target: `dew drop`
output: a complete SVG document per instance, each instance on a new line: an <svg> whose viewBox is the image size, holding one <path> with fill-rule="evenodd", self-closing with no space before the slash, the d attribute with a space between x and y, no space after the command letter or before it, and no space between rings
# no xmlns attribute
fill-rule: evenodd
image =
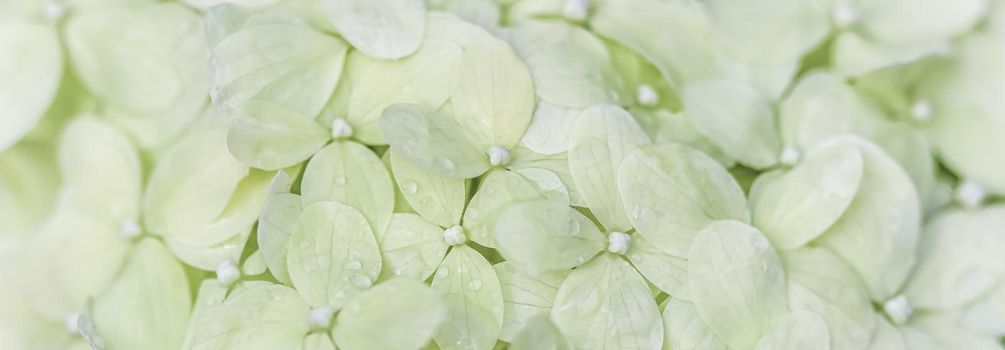
<svg viewBox="0 0 1005 350"><path fill-rule="evenodd" d="M581 227L579 221L575 219L570 219L569 222L569 233L574 234L576 234L580 232Z"/></svg>
<svg viewBox="0 0 1005 350"><path fill-rule="evenodd" d="M346 178L343 176L339 176L334 179L334 181L335 185L340 186L344 186L346 183Z"/></svg>
<svg viewBox="0 0 1005 350"><path fill-rule="evenodd" d="M473 279L468 283L467 287L471 290L476 291L480 289L482 285L482 282L478 279Z"/></svg>
<svg viewBox="0 0 1005 350"><path fill-rule="evenodd" d="M442 168L443 170L450 171L454 170L454 165L453 161L447 158L441 158L436 161L438 166Z"/></svg>
<svg viewBox="0 0 1005 350"><path fill-rule="evenodd" d="M357 271L361 270L362 266L360 262L355 260L350 260L346 262L345 267L348 270L353 271Z"/></svg>
<svg viewBox="0 0 1005 350"><path fill-rule="evenodd" d="M416 193L418 188L418 186L416 182L411 180L405 180L401 182L400 187L404 194L411 195Z"/></svg>
<svg viewBox="0 0 1005 350"><path fill-rule="evenodd" d="M439 268L436 274L436 278L441 279L448 277L449 273L449 268L448 268L444 266Z"/></svg>

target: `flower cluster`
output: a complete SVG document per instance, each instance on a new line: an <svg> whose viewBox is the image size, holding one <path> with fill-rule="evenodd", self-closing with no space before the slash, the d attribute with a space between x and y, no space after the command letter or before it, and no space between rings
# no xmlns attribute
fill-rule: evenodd
<svg viewBox="0 0 1005 350"><path fill-rule="evenodd" d="M15 0L0 2L0 333L3 349L191 350L256 349L326 350L659 349L814 350L1003 349L1005 333L1005 40L1005 0L199 0Z"/></svg>

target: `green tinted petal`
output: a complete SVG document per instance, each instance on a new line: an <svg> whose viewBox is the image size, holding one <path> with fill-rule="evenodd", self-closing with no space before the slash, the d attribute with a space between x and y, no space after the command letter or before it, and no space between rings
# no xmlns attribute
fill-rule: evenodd
<svg viewBox="0 0 1005 350"><path fill-rule="evenodd" d="M942 40L926 41L910 43L878 43L853 32L844 32L837 35L832 45L830 61L836 71L844 75L857 76L866 74L884 68L916 61L926 56L951 50L948 42Z"/></svg>
<svg viewBox="0 0 1005 350"><path fill-rule="evenodd" d="M566 337L578 349L608 349L617 348L646 349L658 349L663 343L664 330L658 307L643 278L625 261L613 255L603 254L573 271L559 289L551 314L551 318Z"/></svg>
<svg viewBox="0 0 1005 350"><path fill-rule="evenodd" d="M358 50L372 57L382 59L397 59L415 52L421 43L426 22L424 1L419 0L322 0L321 4L332 23L343 37Z"/></svg>
<svg viewBox="0 0 1005 350"><path fill-rule="evenodd" d="M955 310L973 302L1000 284L1001 276L1005 276L1005 268L1001 263L1001 253L1005 247L1005 238L1000 231L1005 225L1005 206L998 205L975 211L950 210L933 219L926 227L917 256L919 263L906 287L905 293L914 308L930 310Z"/></svg>
<svg viewBox="0 0 1005 350"><path fill-rule="evenodd" d="M757 344L754 350L829 350L831 341L826 324L820 316L808 311L796 311L777 320L770 331L763 336Z"/></svg>
<svg viewBox="0 0 1005 350"><path fill-rule="evenodd" d="M415 214L394 213L387 230L378 242L383 260L383 268L381 278L385 279L399 276L420 281L426 280L439 266L447 251L448 246L444 239L444 229Z"/></svg>
<svg viewBox="0 0 1005 350"><path fill-rule="evenodd" d="M332 334L340 349L353 350L382 349L393 350L404 350L417 349L431 340L434 333L447 316L441 297L428 287L420 282L401 279L395 279L380 284L356 297L339 313Z"/></svg>
<svg viewBox="0 0 1005 350"><path fill-rule="evenodd" d="M115 6L95 6L75 13L66 24L66 42L75 70L83 83L94 94L112 104L134 112L149 112L169 109L183 96L186 89L193 88L185 78L191 76L191 70L203 72L206 49L203 43L184 42L201 36L201 19L195 11L179 4L164 3L160 4L147 4L137 7ZM117 40L107 40L113 37Z"/></svg>
<svg viewBox="0 0 1005 350"><path fill-rule="evenodd" d="M269 196L261 211L256 235L262 255L272 275L280 282L289 283L290 279L287 264L287 254L290 237L295 230L299 217L303 210L302 198L298 195L287 193L278 193Z"/></svg>
<svg viewBox="0 0 1005 350"><path fill-rule="evenodd" d="M731 167L735 164L735 160L724 154L722 150L714 144L697 129L685 113L674 113L662 109L654 111L642 109L634 109L632 112L641 126L656 144L669 143L680 143L699 150L720 162L726 167Z"/></svg>
<svg viewBox="0 0 1005 350"><path fill-rule="evenodd" d="M981 0L923 0L919 1L893 0L877 2L863 2L860 9L855 10L863 12L862 30L872 39L885 43L907 43L942 40L951 38L970 29L984 15L989 1Z"/></svg>
<svg viewBox="0 0 1005 350"><path fill-rule="evenodd" d="M692 303L677 298L673 298L668 301L662 314L665 333L663 349L726 350L727 346L712 334Z"/></svg>
<svg viewBox="0 0 1005 350"><path fill-rule="evenodd" d="M570 139L569 158L569 169L576 184L593 213L607 230L627 231L631 226L623 206L617 183L618 170L623 160L636 148L649 143L648 138L631 116L619 107L608 105L600 105L586 110L581 114Z"/></svg>
<svg viewBox="0 0 1005 350"><path fill-rule="evenodd" d="M240 16L250 16L237 6L215 6L207 13L207 33L219 32L219 42L211 42L210 57L210 93L217 108L226 115L241 118L247 113L275 113L255 106L244 107L247 102L253 100L263 100L282 105L308 118L313 118L317 116L335 88L340 76L348 47L342 40L321 33L298 21L280 18L269 21L256 20Z"/></svg>
<svg viewBox="0 0 1005 350"><path fill-rule="evenodd" d="M916 317L909 326L900 328L900 332L905 344L906 349L932 350L943 349L964 349L987 350L1002 349L1001 341L997 335L982 335L962 327L952 313L948 314L935 313Z"/></svg>
<svg viewBox="0 0 1005 350"><path fill-rule="evenodd" d="M920 209L919 200L910 179L893 159L879 148L867 141L852 137L847 137L834 142L846 142L856 147L864 158L864 172L857 194L841 218L830 227L817 241L831 249L844 260L859 274L874 300L886 300L901 287L914 263L914 253L917 242L920 222Z"/></svg>
<svg viewBox="0 0 1005 350"><path fill-rule="evenodd" d="M688 115L695 126L699 130L728 155L743 164L758 169L769 167L777 162L777 157L781 149L778 137L775 130L773 109L769 100L751 87L741 82L725 80L708 80L689 84L681 93L681 98Z"/></svg>
<svg viewBox="0 0 1005 350"><path fill-rule="evenodd" d="M894 327L883 317L876 317L877 321L870 343L866 349L871 350L906 350L903 338L898 329Z"/></svg>
<svg viewBox="0 0 1005 350"><path fill-rule="evenodd" d="M559 201L542 199L522 202L511 206L498 216L493 232L500 253L518 270L534 275L549 271L558 271L572 268L583 264L607 246L607 239L589 219L581 213Z"/></svg>
<svg viewBox="0 0 1005 350"><path fill-rule="evenodd" d="M281 285L266 285L253 287L241 293L235 293L207 314L195 336L192 349L197 350L247 349L252 350L283 349L295 349L300 345L310 329L308 324L310 309L301 297L295 290Z"/></svg>
<svg viewBox="0 0 1005 350"><path fill-rule="evenodd" d="M676 299L692 300L688 279L688 263L686 259L669 254L666 249L662 249L655 246L640 235L635 235L631 238L628 259L649 282Z"/></svg>
<svg viewBox="0 0 1005 350"><path fill-rule="evenodd" d="M399 189L412 208L424 218L442 227L448 227L459 223L464 209L465 199L465 184L463 179L445 177L425 171L399 156L395 152L391 152L390 162L394 177Z"/></svg>
<svg viewBox="0 0 1005 350"><path fill-rule="evenodd" d="M825 142L811 150L802 161L789 171L768 173L759 177L751 189L749 202L753 213L752 220L753 225L761 229L776 248L784 250L800 247L820 235L841 216L854 197L862 177L863 160L856 148L845 143L837 142Z"/></svg>
<svg viewBox="0 0 1005 350"><path fill-rule="evenodd" d="M496 247L496 242L493 233L493 229L500 215L513 204L537 198L543 197L543 191L526 178L515 172L507 171L492 171L483 181L468 204L463 217L463 224L469 239L488 247Z"/></svg>
<svg viewBox="0 0 1005 350"><path fill-rule="evenodd" d="M580 207L586 207L587 205L575 183L569 169L567 158L567 153L564 152L552 155L547 155L539 154L522 147L512 149L511 156L514 160L509 164L508 169L519 172L524 169L537 169L549 171L559 177L568 192L570 205ZM525 175L529 180L531 177Z"/></svg>
<svg viewBox="0 0 1005 350"><path fill-rule="evenodd" d="M354 127L354 136L363 142L374 144L382 144L387 143L379 125L379 118L384 109L395 103L417 103L434 107L442 105L450 96L449 75L460 58L463 51L457 44L442 39L443 25L431 25L427 34L426 41L415 54L395 61L376 60L357 53L350 54L349 68L355 81L345 81L339 88L350 88L345 117Z"/></svg>
<svg viewBox="0 0 1005 350"><path fill-rule="evenodd" d="M447 309L447 320L436 332L434 339L441 349L490 349L496 342L502 325L504 305L499 280L488 261L480 253L465 245L459 245L453 247L439 267L432 282L432 288L445 298Z"/></svg>
<svg viewBox="0 0 1005 350"><path fill-rule="evenodd" d="M190 293L187 280L181 264L157 240L145 239L136 246L116 281L106 290L95 299L91 308L92 318L98 334L108 349L178 349L184 340L190 312ZM143 312L136 312L138 308L142 308Z"/></svg>
<svg viewBox="0 0 1005 350"><path fill-rule="evenodd" d="M706 322L710 330L726 343L735 348L751 348L771 327L773 322L787 312L787 307L784 272L778 257L768 241L756 228L734 220L714 221L694 239L689 256L689 281L696 309Z"/></svg>
<svg viewBox="0 0 1005 350"><path fill-rule="evenodd" d="M191 314L183 343L181 349L191 349L196 336L206 319L214 310L218 305L222 304L228 291L228 287L223 285L214 279L204 279L197 292L196 297L193 303Z"/></svg>
<svg viewBox="0 0 1005 350"><path fill-rule="evenodd" d="M5 18L0 24L0 51L17 54L6 54L0 61L0 76L4 77L5 82L0 89L0 105L6 106L0 117L0 150L9 148L36 126L55 97L60 81L63 63L58 39L54 30L46 26L19 19Z"/></svg>
<svg viewBox="0 0 1005 350"><path fill-rule="evenodd" d="M322 201L334 200L353 207L362 212L373 231L382 233L386 228L394 207L394 194L390 176L386 168L372 150L358 143L347 141L339 141L326 146L313 157L306 167L301 185L303 200L305 205Z"/></svg>
<svg viewBox="0 0 1005 350"><path fill-rule="evenodd" d="M736 3L720 0L707 2L709 16L713 30L727 53L746 62L766 63L795 61L812 49L825 38L829 30L827 13L819 9L820 5L815 2L776 0L759 3ZM763 49L765 44L770 44L771 49L767 50Z"/></svg>
<svg viewBox="0 0 1005 350"><path fill-rule="evenodd" d="M503 262L492 266L499 279L504 302L504 319L500 339L510 342L515 342L522 332L528 337L528 329L537 326L536 316L549 314L559 287L572 270L567 270L543 273L536 276L531 276L523 273L517 269L509 262Z"/></svg>
<svg viewBox="0 0 1005 350"><path fill-rule="evenodd" d="M879 126L882 118L877 109L870 105L839 75L816 71L809 73L796 84L788 97L779 105L779 128L785 144L805 151L811 149L816 144L833 136L848 133L856 133L871 136Z"/></svg>
<svg viewBox="0 0 1005 350"><path fill-rule="evenodd" d="M538 103L530 123L520 143L524 147L541 154L552 155L565 152L569 149L570 130L574 127L581 112L581 109L565 108L543 100Z"/></svg>
<svg viewBox="0 0 1005 350"><path fill-rule="evenodd" d="M329 307L337 311L355 296L369 288L378 277L381 267L380 252L372 232L363 215L357 209L335 202L319 202L305 207L294 232L290 239L287 261L291 280L306 302L315 307Z"/></svg>
<svg viewBox="0 0 1005 350"><path fill-rule="evenodd" d="M636 230L655 246L677 257L686 258L695 236L711 222L720 219L733 219L745 222L749 221L750 214L747 208L742 190L729 173L716 161L700 152L683 145L665 144L640 148L625 159L618 174L618 183L629 218Z"/></svg>
<svg viewBox="0 0 1005 350"><path fill-rule="evenodd" d="M251 100L244 105L247 110L244 118L238 120L230 130L227 139L228 148L237 159L250 166L268 170L274 170L294 165L308 158L330 140L331 136L329 130L321 126L310 117L304 115L284 105L263 100Z"/></svg>
<svg viewBox="0 0 1005 350"><path fill-rule="evenodd" d="M316 332L306 335L302 345L299 349L304 350L336 350L336 347L332 340L332 337L326 333L322 332Z"/></svg>
<svg viewBox="0 0 1005 350"><path fill-rule="evenodd" d="M156 165L148 181L144 201L144 225L154 233L166 236L180 235L212 221L222 213L239 183L248 173L248 167L235 160L226 147L226 130L214 129L193 133L181 140L169 149Z"/></svg>
<svg viewBox="0 0 1005 350"><path fill-rule="evenodd" d="M500 4L494 0L444 0L434 2L428 5L433 9L444 11L454 14L465 20L473 23L488 29L494 29L499 25L500 11Z"/></svg>
<svg viewBox="0 0 1005 350"><path fill-rule="evenodd" d="M65 188L68 194L81 209L97 217L117 224L122 220L136 220L138 215L142 178L140 160L135 145L119 130L96 119L85 117L76 120L68 125L63 133L59 151L59 163Z"/></svg>
<svg viewBox="0 0 1005 350"><path fill-rule="evenodd" d="M523 63L505 42L490 36L485 36L465 47L460 60L451 74L451 99L452 111L460 125L474 136L474 140L485 149L494 146L510 149L519 142L530 122L535 104L534 91L529 71Z"/></svg>
<svg viewBox="0 0 1005 350"><path fill-rule="evenodd" d="M540 313L528 320L526 324L514 336L510 344L509 349L518 350L563 350L571 348L557 328L549 319L547 313Z"/></svg>
<svg viewBox="0 0 1005 350"><path fill-rule="evenodd" d="M425 170L442 176L458 178L468 178L475 177L485 172L489 167L487 150L481 150L471 134L460 125L454 116L444 114L432 108L418 104L399 103L390 106L383 111L380 123L385 136L395 153Z"/></svg>
<svg viewBox="0 0 1005 350"><path fill-rule="evenodd" d="M870 341L870 333L874 326L875 313L867 291L857 275L838 257L826 249L805 247L800 249L785 251L781 255L788 279L788 296L790 310L807 310L820 316L826 322L831 339L831 348L836 349L863 349Z"/></svg>

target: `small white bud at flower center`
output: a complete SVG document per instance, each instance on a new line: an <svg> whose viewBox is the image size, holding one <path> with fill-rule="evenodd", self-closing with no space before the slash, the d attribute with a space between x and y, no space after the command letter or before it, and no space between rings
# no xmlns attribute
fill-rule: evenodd
<svg viewBox="0 0 1005 350"><path fill-rule="evenodd" d="M637 99L640 104L644 106L655 106L659 101L659 97L656 91L650 86L646 84L643 84L637 87Z"/></svg>
<svg viewBox="0 0 1005 350"><path fill-rule="evenodd" d="M782 165L790 167L794 165L800 160L801 156L799 150L795 148L790 146L785 146L779 156L779 161Z"/></svg>
<svg viewBox="0 0 1005 350"><path fill-rule="evenodd" d="M64 325L68 333L75 335L79 335L78 321L80 317L80 313L72 313L67 315L64 321Z"/></svg>
<svg viewBox="0 0 1005 350"><path fill-rule="evenodd" d="M351 137L353 133L353 129L351 125L343 118L335 118L332 122L331 129L331 133L333 138L337 140L339 139Z"/></svg>
<svg viewBox="0 0 1005 350"><path fill-rule="evenodd" d="M624 255L628 252L630 244L631 238L628 234L621 232L614 231L610 233L608 237L609 239L608 252Z"/></svg>
<svg viewBox="0 0 1005 350"><path fill-rule="evenodd" d="M835 24L839 27L845 27L855 22L860 18L856 10L846 4L840 4L834 11L833 16L833 20Z"/></svg>
<svg viewBox="0 0 1005 350"><path fill-rule="evenodd" d="M119 228L119 233L120 237L126 240L130 240L140 235L142 230L136 219L131 218L121 221Z"/></svg>
<svg viewBox="0 0 1005 350"><path fill-rule="evenodd" d="M308 322L310 327L313 329L324 330L329 328L333 314L334 313L331 307L324 306L326 307L316 307L311 309Z"/></svg>
<svg viewBox="0 0 1005 350"><path fill-rule="evenodd" d="M227 260L217 266L216 270L217 280L220 284L224 286L228 286L234 283L240 276L240 272L233 261Z"/></svg>
<svg viewBox="0 0 1005 350"><path fill-rule="evenodd" d="M496 146L492 146L488 151L489 158L491 166L503 166L509 163L510 159L510 154L508 150L502 147Z"/></svg>
<svg viewBox="0 0 1005 350"><path fill-rule="evenodd" d="M466 242L466 237L463 231L463 228L459 225L455 225L447 229L443 233L446 244L453 246L462 244Z"/></svg>
<svg viewBox="0 0 1005 350"><path fill-rule="evenodd" d="M564 17L570 20L577 21L581 21L586 19L589 5L589 0L566 0L563 9L562 13Z"/></svg>
<svg viewBox="0 0 1005 350"><path fill-rule="evenodd" d="M911 107L910 112L913 117L917 120L922 121L926 121L930 119L932 111L931 105L925 101L921 100L914 103Z"/></svg>
<svg viewBox="0 0 1005 350"><path fill-rule="evenodd" d="M901 325L907 322L913 312L913 310L905 296L901 295L890 299L883 304L883 310L895 325Z"/></svg>
<svg viewBox="0 0 1005 350"><path fill-rule="evenodd" d="M971 180L965 180L959 184L955 191L954 198L955 196L956 201L965 207L971 209L978 208L984 200L987 194L983 186L976 182Z"/></svg>
<svg viewBox="0 0 1005 350"><path fill-rule="evenodd" d="M43 14L47 19L51 21L55 21L62 17L65 12L65 6L57 0L49 0L44 4Z"/></svg>

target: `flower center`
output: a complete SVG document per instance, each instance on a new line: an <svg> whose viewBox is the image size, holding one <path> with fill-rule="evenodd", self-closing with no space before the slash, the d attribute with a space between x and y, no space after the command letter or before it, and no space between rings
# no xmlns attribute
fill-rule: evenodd
<svg viewBox="0 0 1005 350"><path fill-rule="evenodd" d="M333 138L337 140L351 137L353 133L353 129L351 125L343 118L335 118L332 122L331 129L331 133Z"/></svg>
<svg viewBox="0 0 1005 350"><path fill-rule="evenodd" d="M959 184L955 191L954 196L957 202L967 208L971 209L978 208L984 200L987 194L983 186L972 180L965 180Z"/></svg>
<svg viewBox="0 0 1005 350"><path fill-rule="evenodd" d="M621 232L614 231L616 232L612 232L608 235L609 243L607 250L612 253L623 255L627 254L631 242L631 238L628 234Z"/></svg>
<svg viewBox="0 0 1005 350"><path fill-rule="evenodd" d="M80 313L71 313L65 317L64 321L64 325L68 333L75 335L79 335L78 321L80 317Z"/></svg>
<svg viewBox="0 0 1005 350"><path fill-rule="evenodd" d="M846 4L838 5L833 14L833 22L839 27L845 27L855 22L859 19L859 15L857 11L848 5Z"/></svg>
<svg viewBox="0 0 1005 350"><path fill-rule="evenodd" d="M589 0L567 0L564 5L562 13L564 17L570 20L577 21L581 21L586 19L589 5Z"/></svg>
<svg viewBox="0 0 1005 350"><path fill-rule="evenodd" d="M932 110L931 106L928 102L923 100L919 100L912 104L910 111L911 115L918 121L928 121L931 117Z"/></svg>
<svg viewBox="0 0 1005 350"><path fill-rule="evenodd" d="M507 165L510 161L510 154L508 150L502 147L497 146L493 146L489 148L488 153L491 166L503 166Z"/></svg>
<svg viewBox="0 0 1005 350"><path fill-rule="evenodd" d="M637 94L637 99L640 104L644 106L652 106L656 105L659 101L659 97L657 93L649 84L643 84L638 87L636 92Z"/></svg>
<svg viewBox="0 0 1005 350"><path fill-rule="evenodd" d="M785 146L779 155L779 161L782 165L791 167L797 163L801 159L801 154L797 148L789 146Z"/></svg>
<svg viewBox="0 0 1005 350"><path fill-rule="evenodd" d="M239 278L241 274L234 262L230 260L226 260L216 267L216 272L217 280L221 285L228 286L232 284Z"/></svg>
<svg viewBox="0 0 1005 350"><path fill-rule="evenodd" d="M901 295L890 299L883 304L883 310L893 323L900 326L906 322L913 312L913 310L905 296Z"/></svg>
<svg viewBox="0 0 1005 350"><path fill-rule="evenodd" d="M459 225L455 225L445 230L443 234L446 244L453 246L462 244L466 242L466 237L463 231L463 228Z"/></svg>
<svg viewBox="0 0 1005 350"><path fill-rule="evenodd" d="M119 233L120 237L126 240L130 240L140 235L142 230L136 219L131 218L122 221L119 226Z"/></svg>
<svg viewBox="0 0 1005 350"><path fill-rule="evenodd" d="M331 307L326 306L322 307L318 307L312 308L310 312L308 321L310 328L318 330L325 330L329 328L333 314L334 313Z"/></svg>

